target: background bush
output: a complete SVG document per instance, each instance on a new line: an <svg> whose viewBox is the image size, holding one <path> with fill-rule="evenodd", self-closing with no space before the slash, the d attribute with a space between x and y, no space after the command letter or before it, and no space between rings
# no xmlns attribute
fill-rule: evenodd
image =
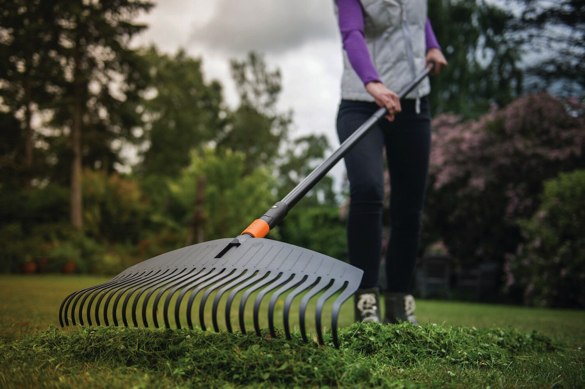
<svg viewBox="0 0 585 389"><path fill-rule="evenodd" d="M584 151L585 145L585 121L583 105L575 101L562 100L547 94L542 93L523 97L502 108L493 107L492 111L476 120L463 121L460 117L453 115L441 115L434 119L428 200L426 205L424 238L425 246L442 239L451 254L463 265L473 265L485 262L496 262L502 265L506 254L515 252L522 239L517 220L530 218L538 208L544 181L556 177L559 172L566 172L585 167Z"/></svg>
<svg viewBox="0 0 585 389"><path fill-rule="evenodd" d="M525 303L529 305L574 308L585 308L585 170L577 170L570 173L561 173L559 177L546 183L542 198L542 203L533 217L519 222L526 242L520 245L515 255L508 255L505 269L508 289L518 288L522 291Z"/></svg>

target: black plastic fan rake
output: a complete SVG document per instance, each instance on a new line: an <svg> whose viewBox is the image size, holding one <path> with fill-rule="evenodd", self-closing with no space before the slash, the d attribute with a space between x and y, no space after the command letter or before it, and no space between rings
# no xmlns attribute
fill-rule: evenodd
<svg viewBox="0 0 585 389"><path fill-rule="evenodd" d="M244 314L249 299L254 293L253 318L255 332L261 337L259 318L261 303L270 294L268 306L268 320L271 337L277 337L274 322L275 308L280 297L284 297L283 316L284 329L287 339L291 338L289 315L293 300L300 296L299 328L304 342L308 341L305 325L307 308L311 299L316 298L315 317L317 337L320 344L324 344L322 329L322 314L325 303L337 294L332 306L331 330L334 346L339 347L337 324L341 305L359 289L363 271L346 263L304 248L262 238L284 218L289 210L388 112L385 108L381 108L351 135L341 146L283 199L268 210L261 218L254 221L240 236L197 244L160 255L130 267L106 283L75 292L66 297L60 307L59 316L61 326L71 325L110 325L139 326L138 312L143 326L160 328L158 311L162 309L165 328L171 328L171 320L178 329L186 325L192 329L195 324L193 318L197 314L199 326L206 331L205 306L211 302L211 317L214 330L219 332L218 312L222 298L226 295L224 308L225 326L232 333L231 309L240 294L238 313L240 331L246 333ZM427 67L416 79L399 93L400 99L405 96L430 72ZM192 310L198 303L198 313ZM209 301L214 292L213 302Z"/></svg>

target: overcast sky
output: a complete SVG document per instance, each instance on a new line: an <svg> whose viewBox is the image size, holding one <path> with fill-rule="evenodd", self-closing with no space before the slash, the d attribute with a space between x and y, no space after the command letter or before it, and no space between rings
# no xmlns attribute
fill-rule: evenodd
<svg viewBox="0 0 585 389"><path fill-rule="evenodd" d="M148 29L134 40L133 44L142 45L155 44L164 52L173 54L182 46L190 55L202 58L204 74L207 79L218 79L224 87L224 96L229 104L237 105L237 99L229 71L229 58L243 58L251 49L263 54L270 69L278 67L281 71L283 86L279 104L282 111L294 110L294 123L291 136L295 137L311 133L327 135L333 147L338 147L338 142L335 127L335 117L340 94L340 80L342 68L341 44L334 13L332 0L165 0L159 0L150 13L142 15L138 20L149 25ZM343 163L339 163L332 172L338 182L344 171Z"/></svg>

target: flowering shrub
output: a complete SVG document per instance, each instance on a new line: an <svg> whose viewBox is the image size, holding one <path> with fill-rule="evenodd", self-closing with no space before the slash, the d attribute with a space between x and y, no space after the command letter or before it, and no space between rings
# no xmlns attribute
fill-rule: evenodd
<svg viewBox="0 0 585 389"><path fill-rule="evenodd" d="M521 288L525 303L529 305L580 308L585 308L585 224L585 170L578 170L571 173L561 174L558 179L552 180L546 184L539 209L529 220L524 220L519 223L527 243L519 245L515 255L508 255L505 266L506 289Z"/></svg>
<svg viewBox="0 0 585 389"><path fill-rule="evenodd" d="M502 108L493 107L491 112L474 121L463 121L455 115L440 115L433 122L434 131L431 159L429 187L426 208L426 234L425 239L427 243L442 238L450 253L464 264L473 264L486 261L503 263L505 253L514 253L521 240L521 235L516 220L530 218L541 203L537 194L542 192L542 183L546 180L556 177L558 173L584 167L585 127L584 107L576 101L564 101L547 94L542 93L521 98Z"/></svg>

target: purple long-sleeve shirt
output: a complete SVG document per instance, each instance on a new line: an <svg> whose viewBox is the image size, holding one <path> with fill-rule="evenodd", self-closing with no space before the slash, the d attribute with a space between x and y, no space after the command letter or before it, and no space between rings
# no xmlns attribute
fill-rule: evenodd
<svg viewBox="0 0 585 389"><path fill-rule="evenodd" d="M343 45L349 60L353 68L362 81L364 85L373 81L380 81L380 78L374 66L365 41L364 32L364 18L362 9L359 0L337 0L338 8L339 25L342 37ZM435 36L429 19L427 18L425 27L426 49L427 51L433 48L440 48Z"/></svg>

